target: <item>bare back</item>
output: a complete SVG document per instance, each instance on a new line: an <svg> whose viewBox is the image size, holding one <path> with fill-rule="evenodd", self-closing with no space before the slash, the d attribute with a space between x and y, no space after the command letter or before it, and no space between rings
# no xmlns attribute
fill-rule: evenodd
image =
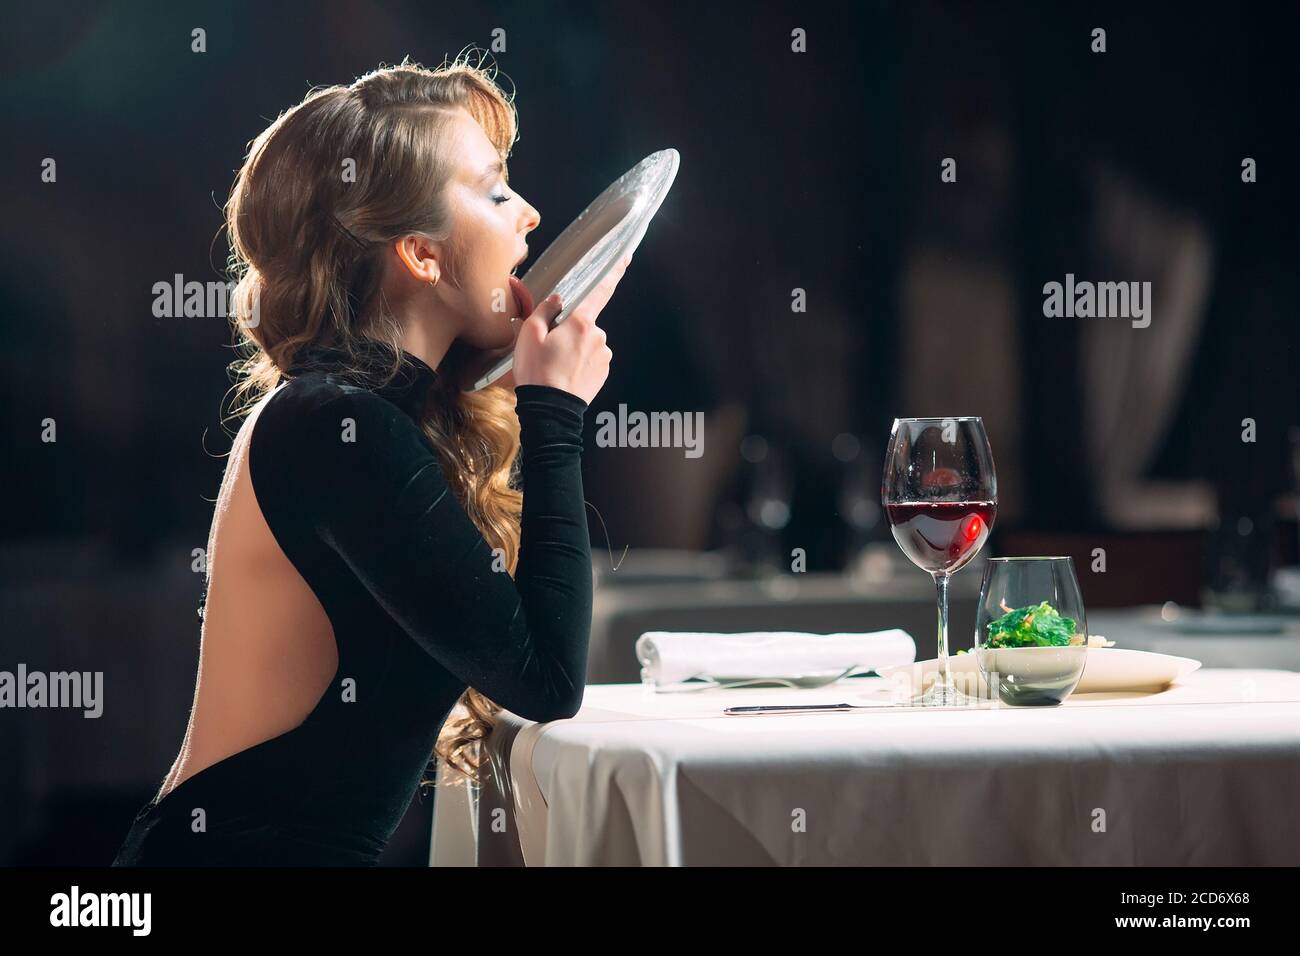
<svg viewBox="0 0 1300 956"><path fill-rule="evenodd" d="M207 550L208 586L194 701L182 749L159 791L158 800L185 779L227 757L289 731L301 724L328 688L337 670L338 652L332 627L318 599L280 548L261 512L250 477L248 447L258 416L269 399L267 395L246 419L233 444L215 509Z"/></svg>

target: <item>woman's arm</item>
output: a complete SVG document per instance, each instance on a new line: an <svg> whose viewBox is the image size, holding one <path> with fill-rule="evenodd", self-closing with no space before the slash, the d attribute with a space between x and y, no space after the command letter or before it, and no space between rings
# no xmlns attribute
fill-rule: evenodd
<svg viewBox="0 0 1300 956"><path fill-rule="evenodd" d="M367 391L324 383L311 387L316 396L298 396L307 409L282 408L281 422L295 421L292 444L304 452L295 470L311 508L318 535L342 558L370 593L422 648L462 680L521 717L541 721L570 717L578 711L583 697L592 607L592 571L581 476L582 425L586 402L568 392L546 385L522 385L515 390L521 431L521 467L524 489L519 558L514 579L505 569L504 556L493 552L448 485L440 463L415 424L387 401Z"/></svg>

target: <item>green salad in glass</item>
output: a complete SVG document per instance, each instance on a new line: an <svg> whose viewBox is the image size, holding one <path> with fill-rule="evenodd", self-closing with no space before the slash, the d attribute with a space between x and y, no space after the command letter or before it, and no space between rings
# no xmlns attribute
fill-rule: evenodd
<svg viewBox="0 0 1300 956"><path fill-rule="evenodd" d="M1076 620L1060 615L1047 601L1037 604L1014 609L1008 608L1004 602L1001 606L1006 613L1001 617L989 622L987 629L987 648L1060 647L1085 644L1085 636L1076 632Z"/></svg>

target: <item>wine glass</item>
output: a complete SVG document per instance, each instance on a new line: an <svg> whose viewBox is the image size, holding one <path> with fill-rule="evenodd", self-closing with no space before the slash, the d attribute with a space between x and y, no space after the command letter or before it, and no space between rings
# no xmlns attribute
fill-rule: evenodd
<svg viewBox="0 0 1300 956"><path fill-rule="evenodd" d="M908 559L933 576L937 592L939 673L932 687L911 703L929 706L975 705L976 701L954 688L948 662L948 606L947 593L949 576L973 559L987 539L997 514L996 476L990 446L980 417L895 419L885 459L882 498L894 538Z"/></svg>

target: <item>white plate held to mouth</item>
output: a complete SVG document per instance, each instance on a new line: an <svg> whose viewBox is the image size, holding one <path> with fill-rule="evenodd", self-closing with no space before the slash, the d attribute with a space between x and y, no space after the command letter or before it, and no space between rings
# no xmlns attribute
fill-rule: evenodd
<svg viewBox="0 0 1300 956"><path fill-rule="evenodd" d="M621 176L597 197L548 247L521 279L537 304L553 293L559 295L564 307L551 326L563 321L603 279L617 262L637 248L649 224L671 187L679 166L679 154L674 148L654 152ZM505 375L513 367L513 354L500 360L467 391L477 391Z"/></svg>

